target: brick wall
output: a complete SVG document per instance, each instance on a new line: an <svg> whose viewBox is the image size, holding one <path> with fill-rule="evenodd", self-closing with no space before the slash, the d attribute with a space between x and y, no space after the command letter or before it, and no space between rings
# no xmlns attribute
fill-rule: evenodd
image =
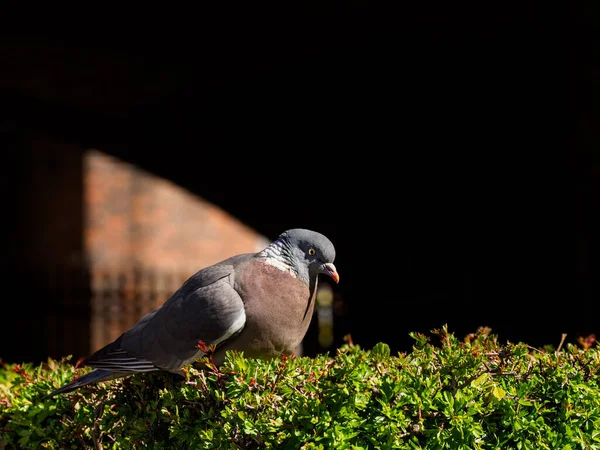
<svg viewBox="0 0 600 450"><path fill-rule="evenodd" d="M140 317L161 304L187 277L198 270L235 254L258 251L268 243L265 238L216 206L172 183L96 150L85 152L84 163L85 220L84 239L87 260L91 270L93 290L91 347L93 351L116 338Z"/></svg>
<svg viewBox="0 0 600 450"><path fill-rule="evenodd" d="M23 239L23 251L20 256L27 261L46 264L65 264L79 261L83 253L83 225L82 221L83 211L82 150L77 146L41 135L28 135L22 141L22 150L21 159L23 166L20 172L21 212L18 216L22 233L19 234Z"/></svg>
<svg viewBox="0 0 600 450"><path fill-rule="evenodd" d="M80 269L83 250L83 210L82 151L79 146L40 132L36 132L13 124L0 131L0 141L8 159L3 177L6 184L3 200L3 222L9 225L6 241L2 272L7 278L7 287L18 294L7 300L10 311L0 330L0 359L10 360L43 361L50 355L56 357L85 351L89 346L89 296L86 292L86 278Z"/></svg>
<svg viewBox="0 0 600 450"><path fill-rule="evenodd" d="M84 162L85 220L85 245L88 261L93 267L112 268L136 266L173 271L195 271L235 254L260 250L268 243L265 238L216 206L172 183L96 150L90 150L86 153Z"/></svg>

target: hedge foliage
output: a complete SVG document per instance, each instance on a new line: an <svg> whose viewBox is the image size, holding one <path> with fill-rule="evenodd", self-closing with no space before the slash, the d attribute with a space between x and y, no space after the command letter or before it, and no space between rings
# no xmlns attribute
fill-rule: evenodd
<svg viewBox="0 0 600 450"><path fill-rule="evenodd" d="M13 448L211 449L215 448L346 449L600 449L600 346L587 341L557 349L534 349L525 344L502 343L484 327L461 341L444 327L429 336L412 332L415 343L411 352L392 355L384 342L367 351L349 341L333 355L277 359L272 361L252 360L231 352L219 371L188 367L186 379L168 374L138 375L104 383L52 398L44 398L50 391L89 369L76 369L64 359L38 365L5 365L0 374L0 447Z"/></svg>

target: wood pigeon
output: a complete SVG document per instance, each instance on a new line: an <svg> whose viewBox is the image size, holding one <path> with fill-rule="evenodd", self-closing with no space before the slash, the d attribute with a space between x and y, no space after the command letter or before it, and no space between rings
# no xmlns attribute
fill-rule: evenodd
<svg viewBox="0 0 600 450"><path fill-rule="evenodd" d="M339 283L339 275L334 265L335 249L331 241L319 232L299 228L285 231L261 252L237 255L199 271L186 280L162 306L144 316L133 326L114 341L84 359L81 365L95 368L91 372L55 390L50 396L75 390L87 384L109 380L141 372L166 371L182 374L182 368L207 354L207 347L213 346L212 358L216 365L222 364L226 350L242 351L246 357L269 358L294 352L303 340L311 321L316 296L318 275L323 273Z"/></svg>

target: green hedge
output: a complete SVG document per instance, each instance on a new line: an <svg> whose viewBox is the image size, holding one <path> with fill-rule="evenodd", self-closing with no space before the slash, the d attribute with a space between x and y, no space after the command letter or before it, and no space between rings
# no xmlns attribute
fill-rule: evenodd
<svg viewBox="0 0 600 450"><path fill-rule="evenodd" d="M76 371L70 363L51 361L36 367L5 365L0 376L0 448L108 448L205 449L213 448L344 449L600 449L600 346L584 343L557 349L533 349L525 344L502 343L484 327L461 341L444 327L428 336L412 333L415 343L411 352L391 356L388 345L382 343L367 351L349 342L331 356L278 359L270 362L252 360L230 353L220 372L189 368L187 380L166 374L146 374L108 382L53 398L43 398L48 392L71 379Z"/></svg>

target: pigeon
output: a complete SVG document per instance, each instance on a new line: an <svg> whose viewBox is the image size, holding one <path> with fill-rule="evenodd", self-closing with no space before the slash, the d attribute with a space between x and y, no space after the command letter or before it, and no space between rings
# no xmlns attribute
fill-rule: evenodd
<svg viewBox="0 0 600 450"><path fill-rule="evenodd" d="M331 241L321 233L305 229L296 228L287 230L260 252L236 255L200 270L190 277L158 308L142 317L139 321L115 340L84 359L80 365L91 367L92 371L51 392L49 396L70 392L88 384L115 379L138 373L165 371L183 375L183 368L208 354L216 366L222 364L227 350L242 351L245 357L266 359L293 354L305 336L312 317L320 273L329 276L335 283L339 283L339 275L334 264L335 248Z"/></svg>

